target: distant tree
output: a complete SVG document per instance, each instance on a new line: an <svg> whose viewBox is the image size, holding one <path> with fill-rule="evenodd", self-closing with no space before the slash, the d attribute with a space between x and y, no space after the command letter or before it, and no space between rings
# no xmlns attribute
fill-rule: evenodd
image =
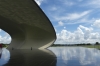
<svg viewBox="0 0 100 66"><path fill-rule="evenodd" d="M99 45L99 42L96 42L95 45Z"/></svg>
<svg viewBox="0 0 100 66"><path fill-rule="evenodd" d="M90 45L92 44L88 43L86 44Z"/></svg>

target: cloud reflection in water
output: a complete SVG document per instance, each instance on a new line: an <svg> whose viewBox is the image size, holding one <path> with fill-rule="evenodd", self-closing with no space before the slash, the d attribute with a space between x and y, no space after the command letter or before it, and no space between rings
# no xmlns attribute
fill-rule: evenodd
<svg viewBox="0 0 100 66"><path fill-rule="evenodd" d="M0 55L1 53L0 62L0 66L4 65L5 64L9 61L10 57L10 53L6 48L2 48L2 51L0 48Z"/></svg>
<svg viewBox="0 0 100 66"><path fill-rule="evenodd" d="M74 65L72 64L79 66L83 65L88 66L100 66L100 50L99 50L92 48L77 47L55 47L57 48L53 47L49 47L51 48L47 48L49 49L53 52L54 52L57 57L57 66L61 66L60 65L64 66L68 65L69 66Z"/></svg>

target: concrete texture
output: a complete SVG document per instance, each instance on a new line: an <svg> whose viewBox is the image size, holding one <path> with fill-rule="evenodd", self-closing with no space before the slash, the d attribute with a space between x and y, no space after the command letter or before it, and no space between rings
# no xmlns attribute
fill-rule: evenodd
<svg viewBox="0 0 100 66"><path fill-rule="evenodd" d="M31 49L31 47L33 48L37 48L42 49L46 48L53 44L56 39L56 36L55 31L50 21L39 7L35 2L34 0L0 0L0 28L7 32L9 35L10 33L10 35L12 39L10 46L9 45L8 49L14 48L15 49Z"/></svg>

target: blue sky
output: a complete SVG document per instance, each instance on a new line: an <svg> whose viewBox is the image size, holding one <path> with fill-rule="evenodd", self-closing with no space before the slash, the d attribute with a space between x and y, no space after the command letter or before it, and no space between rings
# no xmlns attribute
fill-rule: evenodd
<svg viewBox="0 0 100 66"><path fill-rule="evenodd" d="M100 12L99 14L100 10L100 0L35 0L36 2L44 12L50 20L54 27L56 32L57 38L56 43L55 41L55 45L57 43L63 44L70 43L68 44L79 43L94 43L98 41L99 43L100 37ZM4 41L9 43L11 40L11 37L10 39L8 35L7 38L9 38L9 42L8 41ZM0 35L3 37L1 38L5 37L1 34L3 33L1 29Z"/></svg>

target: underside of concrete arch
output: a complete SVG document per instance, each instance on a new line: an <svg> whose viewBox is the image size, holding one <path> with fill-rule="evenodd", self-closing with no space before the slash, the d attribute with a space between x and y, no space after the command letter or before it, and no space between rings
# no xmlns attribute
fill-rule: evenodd
<svg viewBox="0 0 100 66"><path fill-rule="evenodd" d="M34 0L0 0L0 28L7 32L8 33L9 33L12 39L10 46L7 48L12 49L10 48L19 49L30 49L31 47L33 48L37 48L41 49L46 48L53 44L56 39L56 34L54 29L50 21L43 12L40 8L35 2Z"/></svg>

